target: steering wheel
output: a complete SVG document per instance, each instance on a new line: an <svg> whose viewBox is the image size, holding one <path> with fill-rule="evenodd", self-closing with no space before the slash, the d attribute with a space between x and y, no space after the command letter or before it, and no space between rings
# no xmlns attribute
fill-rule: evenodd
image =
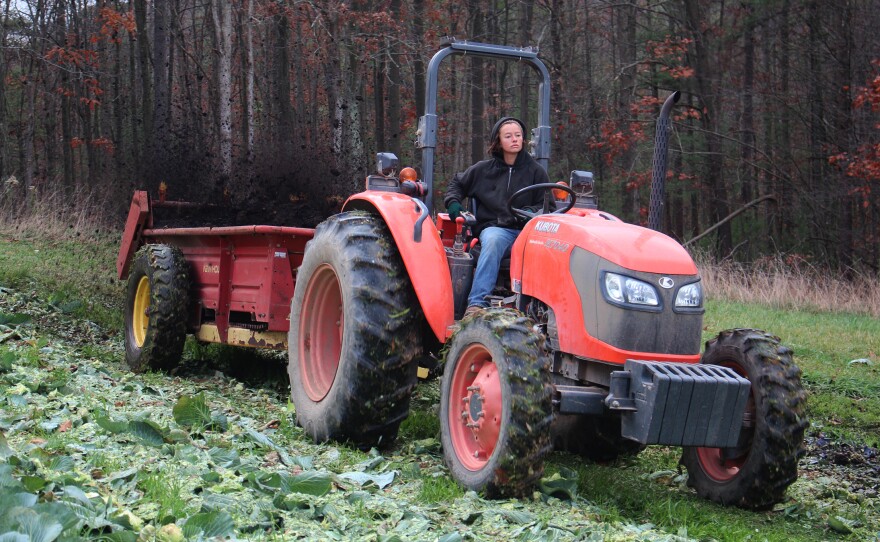
<svg viewBox="0 0 880 542"><path fill-rule="evenodd" d="M574 207L577 197L573 189L566 185L553 183L538 183L540 184L531 185L519 190L510 197L507 202L507 210L512 214L523 219L528 220L540 215L545 214L563 214ZM513 207L512 202L519 196L528 192L537 190L543 190L545 191L542 209L540 212L532 212L521 208ZM570 195L570 199L568 203L564 208L555 210L551 213L550 208L550 197L553 190L562 190Z"/></svg>

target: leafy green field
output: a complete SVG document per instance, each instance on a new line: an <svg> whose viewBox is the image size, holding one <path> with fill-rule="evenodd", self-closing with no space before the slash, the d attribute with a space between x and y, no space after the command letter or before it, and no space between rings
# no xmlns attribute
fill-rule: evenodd
<svg viewBox="0 0 880 542"><path fill-rule="evenodd" d="M704 338L730 327L758 327L772 332L793 348L810 394L809 407L812 425L799 479L789 490L790 499L764 514L722 507L698 499L686 485L676 449L653 447L635 457L600 466L561 452L550 456L544 483L530 500L487 501L451 483L440 456L436 410L439 398L436 381L420 385L395 448L364 453L338 443L315 445L292 422L283 359L254 352L189 344L182 365L170 374L133 375L125 369L121 344L121 284L115 281L116 240L99 236L48 241L0 235L0 540L7 531L29 532L31 540L73 539L154 540L198 539L217 535L251 539L426 540L876 540L880 534L878 438L880 415L880 321L865 316L775 310L714 300L708 305ZM260 375L246 371L259 362Z"/></svg>

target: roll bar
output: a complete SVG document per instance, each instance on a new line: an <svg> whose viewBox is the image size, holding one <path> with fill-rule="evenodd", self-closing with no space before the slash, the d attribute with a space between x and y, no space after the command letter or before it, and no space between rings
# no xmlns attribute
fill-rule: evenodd
<svg viewBox="0 0 880 542"><path fill-rule="evenodd" d="M438 122L437 115L438 73L441 62L448 56L457 54L478 56L504 60L526 61L542 77L539 86L539 107L538 126L532 130L531 136L535 159L546 170L548 166L550 151L550 75L544 63L538 57L538 48L505 46L472 42L446 37L441 44L441 48L432 58L429 63L426 76L426 98L424 115L419 118L416 145L422 152L422 180L427 187L426 202L428 209L433 210L433 181L434 151L436 147Z"/></svg>

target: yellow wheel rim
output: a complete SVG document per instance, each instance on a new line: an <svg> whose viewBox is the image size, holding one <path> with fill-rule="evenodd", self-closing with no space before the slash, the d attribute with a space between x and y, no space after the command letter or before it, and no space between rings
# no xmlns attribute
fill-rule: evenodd
<svg viewBox="0 0 880 542"><path fill-rule="evenodd" d="M144 276L139 279L132 309L132 331L137 348L143 347L149 323L149 316L148 311L150 303L150 287L148 277Z"/></svg>

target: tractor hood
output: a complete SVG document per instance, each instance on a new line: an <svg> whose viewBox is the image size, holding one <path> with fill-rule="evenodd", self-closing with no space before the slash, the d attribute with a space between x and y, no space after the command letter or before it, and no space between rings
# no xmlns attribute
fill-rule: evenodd
<svg viewBox="0 0 880 542"><path fill-rule="evenodd" d="M523 230L530 239L546 239L582 248L626 269L637 271L675 275L695 275L698 271L690 255L678 242L664 234L642 227L626 223L606 213L592 210L578 210L579 214L553 215L544 215L530 221Z"/></svg>

